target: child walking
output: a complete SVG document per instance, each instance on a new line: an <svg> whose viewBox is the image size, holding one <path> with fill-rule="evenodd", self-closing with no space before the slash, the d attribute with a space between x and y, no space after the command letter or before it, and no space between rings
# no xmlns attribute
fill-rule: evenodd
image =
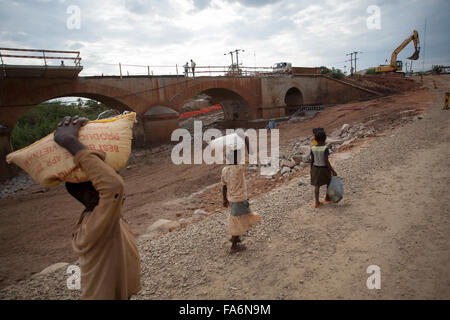
<svg viewBox="0 0 450 320"><path fill-rule="evenodd" d="M239 244L241 241L240 236L259 221L260 217L258 214L251 212L247 195L247 190L244 173L245 169L245 164L240 164L240 150L236 150L229 155L234 157L233 158L230 165L225 166L222 171L221 180L223 187L223 205L226 207L231 206L231 210L229 218L229 224L228 231L231 237L231 243L230 254L245 249L245 246Z"/></svg>
<svg viewBox="0 0 450 320"><path fill-rule="evenodd" d="M326 135L324 131L320 131L315 134L315 140L317 141L317 145L311 148L311 185L315 186L314 193L315 197L315 201L314 208L320 207L323 203L319 201L319 197L320 187L323 185L329 185L331 180L331 175L335 176L337 175L335 171L332 167L330 163L328 158L329 154L329 150L325 144L326 139ZM327 193L324 202L332 202Z"/></svg>

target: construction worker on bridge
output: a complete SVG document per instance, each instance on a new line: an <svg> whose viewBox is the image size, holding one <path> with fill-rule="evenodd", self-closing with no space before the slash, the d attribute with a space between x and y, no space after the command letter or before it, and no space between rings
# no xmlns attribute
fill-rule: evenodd
<svg viewBox="0 0 450 320"><path fill-rule="evenodd" d="M129 299L131 295L138 293L141 288L140 277L141 271L139 254L134 236L129 225L123 218L121 214L122 205L124 200L124 181L109 165L104 162L105 155L104 151L91 150L78 140L79 129L87 123L88 119L68 116L59 124L54 136L54 141L73 155L76 165L86 173L90 181L78 183L66 183L66 189L71 195L85 206L72 234L72 247L80 258L82 299L99 299L103 300L120 299Z"/></svg>
<svg viewBox="0 0 450 320"><path fill-rule="evenodd" d="M191 60L191 66L193 77L195 77L195 70L196 64L191 58L190 62Z"/></svg>
<svg viewBox="0 0 450 320"><path fill-rule="evenodd" d="M188 77L189 68L189 64L187 61L184 66L184 76L187 77Z"/></svg>

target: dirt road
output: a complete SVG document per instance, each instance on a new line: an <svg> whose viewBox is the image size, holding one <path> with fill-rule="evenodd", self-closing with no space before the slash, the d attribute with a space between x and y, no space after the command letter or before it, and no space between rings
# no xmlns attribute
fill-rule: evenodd
<svg viewBox="0 0 450 320"><path fill-rule="evenodd" d="M35 184L29 189L18 192L9 198L0 200L0 288L28 278L50 265L62 261L75 261L76 257L71 247L71 228L76 222L83 207L68 195L63 185L47 191ZM161 218L174 220L191 216L195 210L201 208L208 212L218 212L222 210L220 197L216 197L220 186L214 186L220 179L221 166L211 165L174 165L170 159L170 147L153 150L138 150L131 159L131 169L122 170L121 174L125 180L127 197L124 208L125 215L136 235L142 234L150 224ZM419 111L428 107L432 97L428 91L419 90L373 100L334 106L322 112L308 121L280 125L280 144L288 149L289 143L299 137L310 135L312 127L324 127L332 131L346 123L361 122L369 119L378 130L394 127L402 123L400 111L414 109ZM252 186L249 197L254 197L265 193L284 182L267 180L257 174L247 176ZM208 118L203 120L208 123L212 120Z"/></svg>
<svg viewBox="0 0 450 320"><path fill-rule="evenodd" d="M450 192L450 112L441 110L443 103L443 92L450 87L450 76L436 77L440 90L430 89L428 98L413 93L398 100L411 102L399 108L407 108L421 99L423 104L428 106L424 118L383 132L382 136L362 140L352 148L333 154L332 160L345 183L345 199L340 203L314 209L311 186L298 186L298 180L308 183L308 168L293 176L291 180L280 183L272 189L250 197L253 210L262 214L262 221L242 238L248 250L232 255L227 254L228 243L225 233L228 212L222 210L200 222L154 240L141 238L138 242L142 260L143 289L136 299L302 299L329 298L372 299L425 298L450 299ZM77 298L80 292L67 290L65 268L51 274L22 282L0 291L0 299L18 298L51 299ZM370 265L378 265L381 271L381 290L369 290L366 286L367 277L366 268ZM259 188L258 179L249 181L249 188ZM302 132L295 126L290 126L284 130ZM363 117L369 116L372 111L367 106ZM388 113L389 107L376 109ZM427 86L432 87L427 79Z"/></svg>

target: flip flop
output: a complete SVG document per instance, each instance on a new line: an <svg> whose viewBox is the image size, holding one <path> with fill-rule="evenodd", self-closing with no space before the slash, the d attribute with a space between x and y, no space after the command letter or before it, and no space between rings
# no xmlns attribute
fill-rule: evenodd
<svg viewBox="0 0 450 320"><path fill-rule="evenodd" d="M324 202L327 203L333 203L333 200L326 200L325 198Z"/></svg>
<svg viewBox="0 0 450 320"><path fill-rule="evenodd" d="M321 203L320 201L319 204L314 204L314 208L317 208L323 205L322 201Z"/></svg>

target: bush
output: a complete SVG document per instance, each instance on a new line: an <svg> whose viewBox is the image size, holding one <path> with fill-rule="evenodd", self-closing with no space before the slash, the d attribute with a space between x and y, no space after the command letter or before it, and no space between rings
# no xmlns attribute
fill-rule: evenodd
<svg viewBox="0 0 450 320"><path fill-rule="evenodd" d="M95 102L97 101L89 100L83 105L80 99L77 104L65 105L58 102L52 103L44 103L36 106L19 119L14 128L11 134L11 143L14 150L20 149L44 137L55 130L58 124L64 116L73 116L77 115L81 117L85 117L91 120L95 120L99 114L108 108L102 104Z"/></svg>
<svg viewBox="0 0 450 320"><path fill-rule="evenodd" d="M325 74L331 77L335 78L340 79L345 77L345 75L340 69L336 69L333 67L330 69L324 66L321 66L320 69L321 74Z"/></svg>
<svg viewBox="0 0 450 320"><path fill-rule="evenodd" d="M371 68L367 69L365 74L369 75L376 74L375 68Z"/></svg>

